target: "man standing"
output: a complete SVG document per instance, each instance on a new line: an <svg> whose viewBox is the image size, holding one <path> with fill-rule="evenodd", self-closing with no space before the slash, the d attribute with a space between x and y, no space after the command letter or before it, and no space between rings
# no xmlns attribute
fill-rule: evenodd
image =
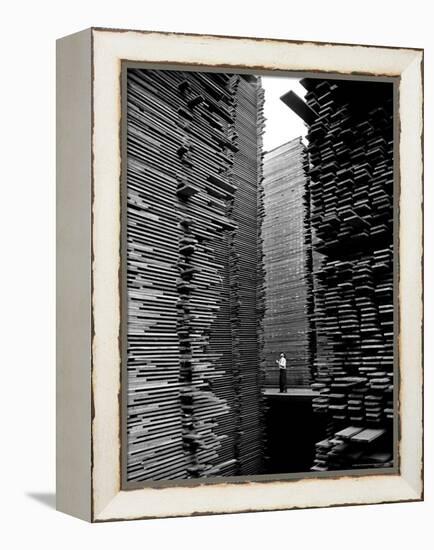
<svg viewBox="0 0 434 550"><path fill-rule="evenodd" d="M286 393L287 391L287 384L286 363L286 357L285 353L281 352L280 357L276 362L278 364L279 368L279 379L280 393Z"/></svg>

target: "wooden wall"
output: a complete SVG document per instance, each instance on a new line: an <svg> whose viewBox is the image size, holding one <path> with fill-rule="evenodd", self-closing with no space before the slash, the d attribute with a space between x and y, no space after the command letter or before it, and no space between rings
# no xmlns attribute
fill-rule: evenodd
<svg viewBox="0 0 434 550"><path fill-rule="evenodd" d="M312 266L310 232L310 226L308 222L309 204L306 170L306 149L299 137L266 153L264 160L264 202L263 245L265 273L264 358L266 370L266 386L277 387L279 384L279 371L276 361L282 351L287 355L287 380L289 386L309 386L311 381L312 355L312 337L310 312L312 305Z"/></svg>
<svg viewBox="0 0 434 550"><path fill-rule="evenodd" d="M128 374L127 436L128 440L127 478L136 481L259 473L262 467L264 427L259 334L261 312L260 295L257 291L261 274L257 264L261 205L261 172L262 92L259 79L227 74L147 70L130 70L128 77L127 267L128 325L128 345L125 358Z"/></svg>

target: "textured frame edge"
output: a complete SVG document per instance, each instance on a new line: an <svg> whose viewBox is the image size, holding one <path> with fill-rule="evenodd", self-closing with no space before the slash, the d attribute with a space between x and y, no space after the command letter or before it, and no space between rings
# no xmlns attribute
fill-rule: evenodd
<svg viewBox="0 0 434 550"><path fill-rule="evenodd" d="M401 364L401 476L367 476L362 478L314 479L263 484L258 482L243 485L227 484L189 488L145 489L119 492L118 463L107 464L107 457L114 439L100 440L102 447L98 447L97 431L94 446L94 489L95 521L217 513L280 509L421 499L422 483L417 457L422 457L416 410L421 412L420 379L413 377L419 373L402 367L410 356L418 364L414 346L419 338L417 316L421 314L421 303L414 305L414 296L421 291L413 277L411 288L401 276L400 294L401 310L400 349L403 353ZM300 44L277 44L272 41L259 45L253 40L243 40L243 45L234 56L234 39L134 33L127 32L120 34L94 31L95 97L101 97L102 90L98 88L98 79L114 93L107 103L95 106L95 131L102 130L107 147L107 135L118 135L114 130L120 119L119 83L120 59L140 60L144 50L148 61L164 62L173 61L194 63L221 66L229 66L224 62L230 59L233 65L288 70L318 70L338 72L349 72L348 58L354 73L367 74L369 65L373 74L401 77L400 95L401 139L400 147L401 199L401 273L408 272L406 266L414 266L413 259L421 250L416 244L421 233L416 234L421 224L413 223L410 237L408 217L418 216L418 175L421 171L418 154L405 155L409 146L418 147L416 127L422 130L420 112L406 102L406 96L418 93L416 105L421 105L421 78L418 83L422 53L406 50L375 50L360 47L322 46L307 45L309 61L301 60ZM104 178L104 204L111 204L118 194L113 180L113 189L107 189L107 171L119 171L119 142L111 149L106 147L103 162L99 165L95 148L95 193L97 197L98 178ZM105 312L102 316L110 325L104 339L105 345L113 341L116 327L109 322L114 319ZM116 120L104 117L105 128L98 127L98 106L107 116L107 108L116 111ZM112 372L104 381L119 393L117 376ZM256 48L263 55L257 64L251 62L249 48ZM117 243L99 235L109 251L117 248ZM271 46L284 50L269 57ZM149 60L150 45L159 58ZM103 351L94 339L94 354ZM98 469L98 455L104 459L103 469ZM94 427L98 429L98 410L96 405ZM407 453L410 448L416 461L411 462ZM359 64L355 61L355 49L362 58ZM94 147L101 145L95 132ZM111 273L105 272L102 280L108 281ZM278 65L270 63L273 57L280 60ZM205 51L198 54L197 41ZM95 364L95 375L102 374ZM105 68L99 76L98 67ZM99 213L95 207L95 222ZM113 290L118 282L113 279ZM412 244L410 255L407 245ZM334 56L330 67L330 55Z"/></svg>
<svg viewBox="0 0 434 550"><path fill-rule="evenodd" d="M56 506L58 510L89 521L92 517L91 502L91 341L92 334L91 301L91 175L92 158L91 135L92 114L91 105L92 72L91 61L91 29L58 40L56 46L56 132L57 136L56 159L56 388Z"/></svg>

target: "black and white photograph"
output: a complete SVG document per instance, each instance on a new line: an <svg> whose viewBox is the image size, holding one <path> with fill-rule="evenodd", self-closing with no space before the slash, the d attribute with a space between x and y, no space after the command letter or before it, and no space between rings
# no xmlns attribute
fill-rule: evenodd
<svg viewBox="0 0 434 550"><path fill-rule="evenodd" d="M397 297L394 292L397 262L396 173L396 84L389 78L269 72L258 74L153 67L125 61L122 73L122 333L122 476L126 488L159 481L210 480L223 478L266 479L395 471L399 467L396 446L397 429Z"/></svg>
<svg viewBox="0 0 434 550"><path fill-rule="evenodd" d="M430 4L421 0L405 3L370 0L349 4L338 0L299 2L170 1L107 0L60 2L18 0L3 6L2 167L3 321L2 360L2 548L38 550L265 550L286 547L307 550L396 550L432 550L434 428L429 427L434 417L434 340L428 331L434 320L433 251L434 221L433 149L434 41Z"/></svg>

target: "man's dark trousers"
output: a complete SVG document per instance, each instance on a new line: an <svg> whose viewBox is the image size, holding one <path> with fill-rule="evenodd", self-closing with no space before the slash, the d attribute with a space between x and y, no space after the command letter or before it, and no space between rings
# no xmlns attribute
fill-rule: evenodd
<svg viewBox="0 0 434 550"><path fill-rule="evenodd" d="M279 378L280 392L287 392L287 382L286 369L279 368Z"/></svg>

